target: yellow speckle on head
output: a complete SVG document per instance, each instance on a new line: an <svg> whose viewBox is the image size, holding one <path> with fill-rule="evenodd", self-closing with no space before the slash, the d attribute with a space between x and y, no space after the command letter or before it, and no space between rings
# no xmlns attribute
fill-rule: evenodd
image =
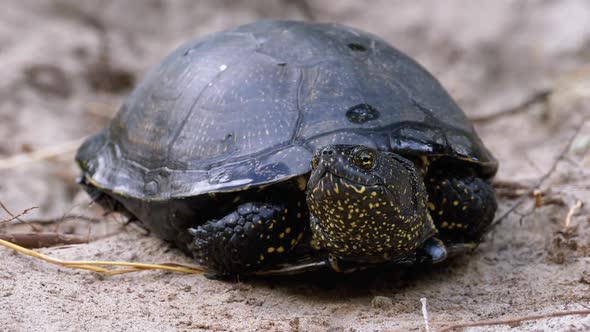
<svg viewBox="0 0 590 332"><path fill-rule="evenodd" d="M259 257L259 260L262 261L265 259L264 255L261 254Z"/></svg>
<svg viewBox="0 0 590 332"><path fill-rule="evenodd" d="M285 208L283 212L286 214L288 213L288 209Z"/></svg>
<svg viewBox="0 0 590 332"><path fill-rule="evenodd" d="M281 239L285 237L285 233L283 232L282 231L279 235L279 239L280 237Z"/></svg>
<svg viewBox="0 0 590 332"><path fill-rule="evenodd" d="M443 211L441 209L439 212L438 210L438 215L443 215Z"/></svg>
<svg viewBox="0 0 590 332"><path fill-rule="evenodd" d="M275 248L273 247L268 247L267 249L267 253L273 253L275 250Z"/></svg>
<svg viewBox="0 0 590 332"><path fill-rule="evenodd" d="M467 206L463 206L462 209L463 211L467 210L468 207Z"/></svg>
<svg viewBox="0 0 590 332"><path fill-rule="evenodd" d="M291 228L289 227L288 226L285 230L285 233L288 234L291 232Z"/></svg>
<svg viewBox="0 0 590 332"><path fill-rule="evenodd" d="M374 196L372 197L377 196L377 194L374 190L372 193L371 191L371 196Z"/></svg>
<svg viewBox="0 0 590 332"><path fill-rule="evenodd" d="M452 204L454 205L452 206L458 206L459 205L459 201L455 200L454 200Z"/></svg>
<svg viewBox="0 0 590 332"><path fill-rule="evenodd" d="M432 211L434 211L436 208L434 204L430 202L428 204L428 208Z"/></svg>
<svg viewBox="0 0 590 332"><path fill-rule="evenodd" d="M281 253L285 251L284 247L283 246L279 246L276 250L277 253Z"/></svg>
<svg viewBox="0 0 590 332"><path fill-rule="evenodd" d="M443 221L441 224L442 229L443 228L447 228L449 224L448 223L447 221Z"/></svg>
<svg viewBox="0 0 590 332"><path fill-rule="evenodd" d="M302 215L299 211L296 215L297 220L298 219L301 219L302 217Z"/></svg>

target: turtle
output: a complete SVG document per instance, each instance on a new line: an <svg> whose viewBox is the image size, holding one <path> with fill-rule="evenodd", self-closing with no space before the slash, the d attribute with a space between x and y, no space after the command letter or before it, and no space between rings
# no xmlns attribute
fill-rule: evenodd
<svg viewBox="0 0 590 332"><path fill-rule="evenodd" d="M157 64L132 91L108 126L82 143L75 157L81 171L80 183L94 200L105 208L127 214L155 234L193 256L211 278L290 274L321 270L347 272L381 266L438 263L455 254L464 252L481 242L494 217L497 206L492 181L499 164L475 132L473 125L438 80L416 61L373 34L340 24L277 20L262 20L205 36L182 45Z"/></svg>

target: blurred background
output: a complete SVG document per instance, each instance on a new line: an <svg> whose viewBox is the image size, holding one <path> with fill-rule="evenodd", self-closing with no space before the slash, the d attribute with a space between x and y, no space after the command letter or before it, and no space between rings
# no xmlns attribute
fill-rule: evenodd
<svg viewBox="0 0 590 332"><path fill-rule="evenodd" d="M590 124L577 128L590 113L590 2L585 0L409 1L328 1L310 0L240 1L221 0L201 1L179 0L114 1L72 0L23 0L3 2L0 12L0 202L14 214L36 205L23 219L54 220L74 211L100 217L100 212L88 207L88 199L75 182L78 172L72 158L82 139L100 130L116 112L122 101L149 68L185 41L265 17L342 23L376 34L421 63L438 78L474 122L478 133L500 162L497 184L502 212L532 185L556 166L536 197L527 201L526 208L506 219L492 241L488 241L466 269L465 265L449 272L449 277L427 277L397 292L398 284L370 282L370 290L356 291L351 302L338 302L341 293L330 293L319 300L292 296L285 300L256 289L237 289L198 278L198 292L224 293L237 294L246 300L226 301L223 309L198 309L202 317L217 317L230 306L243 310L226 317L228 325L202 325L203 329L236 330L244 316L258 313L246 299L263 297L276 308L243 323L256 330L269 328L266 320L285 319L286 324L276 323L275 329L310 330L355 326L358 331L368 326L407 329L421 326L421 313L413 308L421 296L430 297L433 310L448 312L439 322L463 319L473 320L543 310L560 310L590 303L589 229L590 179ZM143 247L168 255L158 240L144 239L140 248L123 234L115 240L57 252L84 259L88 253L101 257L109 242L128 259L150 260ZM173 306L148 328L166 329L192 326L180 324L193 299L180 297L166 300ZM10 315L16 330L32 327L25 322L42 318L55 323L51 328L69 327L53 314L60 311L54 308L35 319L27 308ZM32 286L23 281L10 286L0 284L7 303L35 305L37 297L25 296ZM125 301L125 295L108 293L100 284L94 298L99 306L108 306L112 299ZM24 262L6 254L1 265L26 274ZM379 309L408 320L397 325L384 324ZM127 310L108 313L110 319L140 315L132 303ZM84 316L87 302L84 296L80 306L63 304L64 310ZM146 308L157 310L158 294L144 294ZM302 317L317 315L318 320L292 322L291 311ZM109 327L87 318L78 328ZM385 309L371 304L375 295L386 296ZM179 279L168 285L172 288L195 282ZM162 279L140 279L155 289ZM580 130L565 153L560 154L576 130ZM339 322L338 308L348 308L341 313L347 323ZM10 218L8 212L0 210L0 220ZM125 325L122 320L117 327L124 329L140 325ZM105 280L104 287L119 287ZM569 231L571 225L577 225L575 235ZM542 331L551 325L534 325ZM178 256L161 256L173 261ZM63 232L76 232L75 226ZM484 289L471 285L484 283ZM111 298L98 296L101 291Z"/></svg>

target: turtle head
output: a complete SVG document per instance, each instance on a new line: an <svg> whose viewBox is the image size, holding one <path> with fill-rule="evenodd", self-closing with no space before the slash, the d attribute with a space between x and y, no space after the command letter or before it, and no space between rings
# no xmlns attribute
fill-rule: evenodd
<svg viewBox="0 0 590 332"><path fill-rule="evenodd" d="M410 161L396 154L377 150L362 146L340 145L332 145L323 148L315 153L311 162L312 171L307 188L307 201L311 216L311 227L316 243L336 258L346 261L370 263L387 262L404 257L415 252L425 240L436 232L427 209L427 195L422 176L416 166Z"/></svg>

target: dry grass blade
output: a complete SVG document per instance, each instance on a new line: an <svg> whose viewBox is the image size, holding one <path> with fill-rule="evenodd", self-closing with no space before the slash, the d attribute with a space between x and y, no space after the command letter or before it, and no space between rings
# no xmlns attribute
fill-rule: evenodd
<svg viewBox="0 0 590 332"><path fill-rule="evenodd" d="M47 262L53 264L69 268L88 270L109 275L121 274L146 270L161 270L193 274L205 272L202 268L198 267L172 263L156 264L136 263L130 262L108 261L66 261L50 257L43 254L3 239L0 239L0 245L11 249L21 253ZM113 269L107 269L101 266L122 267L126 269L111 270ZM23 215L32 210L31 208L22 212L19 216ZM12 215L3 204L2 206L11 215Z"/></svg>
<svg viewBox="0 0 590 332"><path fill-rule="evenodd" d="M468 323L459 324L448 326L440 330L439 332L443 332L452 331L469 327L487 326L498 325L508 325L512 327L520 325L522 322L527 321L559 317L577 315L590 315L590 310L576 310L574 311L569 311L553 313L526 316L509 319L501 320L490 320Z"/></svg>
<svg viewBox="0 0 590 332"><path fill-rule="evenodd" d="M83 269L105 274L109 275L113 275L134 272L148 270L161 270L193 274L202 273L203 269L196 267L179 264L172 264L168 263L162 264L152 264L117 261L66 261L50 257L38 252L22 247L11 242L0 239L0 245L14 250L21 253L47 262L53 264L69 268ZM120 267L124 267L127 269L112 270L104 268L101 266Z"/></svg>
<svg viewBox="0 0 590 332"><path fill-rule="evenodd" d="M85 138L77 139L76 140L57 145L44 148L28 153L24 153L15 155L4 159L0 159L0 170L12 169L35 162L53 158L65 154L74 152L78 148Z"/></svg>

